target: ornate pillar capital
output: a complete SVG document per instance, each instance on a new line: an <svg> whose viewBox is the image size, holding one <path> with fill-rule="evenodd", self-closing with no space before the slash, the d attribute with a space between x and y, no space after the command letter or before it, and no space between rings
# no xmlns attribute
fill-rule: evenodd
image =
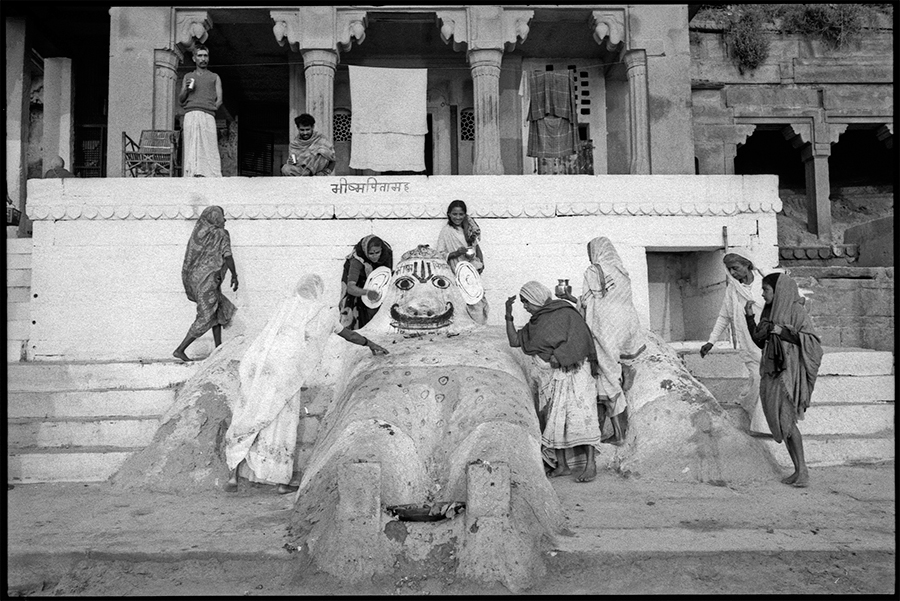
<svg viewBox="0 0 900 601"><path fill-rule="evenodd" d="M625 35L625 13L624 9L608 9L602 10L592 11L589 21L594 40L599 45L604 46L610 52L614 52L618 49L624 47Z"/></svg>
<svg viewBox="0 0 900 601"><path fill-rule="evenodd" d="M528 23L534 15L534 10L516 9L505 9L499 6L488 6L477 5L464 8L435 11L441 23L441 38L446 43L452 42L454 51L490 49L512 51L518 43L524 42L530 30Z"/></svg>
<svg viewBox="0 0 900 601"><path fill-rule="evenodd" d="M329 6L308 6L290 10L274 10L269 13L274 22L273 33L277 42L283 46L286 42L294 52L309 50L349 51L355 41L358 45L364 41L367 24L367 12L358 10L346 10Z"/></svg>
<svg viewBox="0 0 900 601"><path fill-rule="evenodd" d="M208 37L208 32L213 26L211 19L207 11L188 11L176 10L176 17L175 36L176 46L181 54L180 58L183 59L183 53L192 51L193 47L197 44L205 42Z"/></svg>
<svg viewBox="0 0 900 601"><path fill-rule="evenodd" d="M631 71L632 69L641 68L646 69L647 63L646 51L642 49L635 50L631 50L625 53L623 59L627 71Z"/></svg>

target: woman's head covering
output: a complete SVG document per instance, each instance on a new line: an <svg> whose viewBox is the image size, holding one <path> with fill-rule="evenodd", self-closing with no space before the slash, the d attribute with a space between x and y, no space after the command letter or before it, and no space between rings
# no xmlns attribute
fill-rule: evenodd
<svg viewBox="0 0 900 601"><path fill-rule="evenodd" d="M358 259L364 266L367 277L375 267L384 266L392 268L393 264L392 255L392 251L391 246L375 235L367 235L360 240L354 247L347 259ZM368 251L371 246L382 246L382 253L377 261L372 261L369 256Z"/></svg>
<svg viewBox="0 0 900 601"><path fill-rule="evenodd" d="M777 283L779 279L780 273L774 272L776 273L771 273L763 277L762 284L767 285L771 287L774 292L777 288Z"/></svg>
<svg viewBox="0 0 900 601"><path fill-rule="evenodd" d="M552 299L551 291L544 285L536 281L530 281L523 285L520 291L520 296L535 306L542 306Z"/></svg>
<svg viewBox="0 0 900 601"><path fill-rule="evenodd" d="M202 212L199 220L219 228L224 227L225 221L224 211L220 206L212 205L205 208Z"/></svg>
<svg viewBox="0 0 900 601"><path fill-rule="evenodd" d="M588 242L588 255L594 269L597 273L597 280L599 284L601 296L605 296L606 292L606 275L615 269L619 270L625 277L630 277L621 259L610 240L605 237L597 237Z"/></svg>

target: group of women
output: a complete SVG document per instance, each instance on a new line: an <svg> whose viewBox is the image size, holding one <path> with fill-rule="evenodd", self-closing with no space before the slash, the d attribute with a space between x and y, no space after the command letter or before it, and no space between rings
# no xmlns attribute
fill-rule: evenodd
<svg viewBox="0 0 900 601"><path fill-rule="evenodd" d="M506 300L506 329L509 345L531 356L538 384L537 412L540 421L542 450L551 477L576 473L577 482L590 482L597 476L595 453L601 443L622 444L627 426L626 393L633 375L630 365L646 347L632 298L630 276L610 240L599 236L588 244L589 267L585 271L580 298L563 289L554 294L535 280L523 285L517 297L531 317L524 327L516 331L512 313L516 295ZM242 390L249 391L234 408L232 423L226 435L226 457L231 473L225 490L236 491L239 466L247 465L250 479L278 484L279 493L294 491L294 453L299 415L297 393L313 367L304 357L317 355L310 345L321 344L332 331L351 343L368 347L375 356L388 351L354 331L366 326L377 311L361 301L365 295L377 301L378 291L364 288L370 273L380 267L393 268L392 248L376 235L362 238L345 259L341 281L341 298L336 310L322 300L324 285L318 275L303 278L247 352L240 367ZM797 422L808 407L823 351L794 281L786 273L763 274L748 252L737 250L725 256L728 289L710 341L700 349L704 358L728 324L752 377L740 400L753 418L750 430L761 431L760 409L776 442L784 440L796 471L782 481L797 487L808 486L809 477ZM187 244L182 274L186 295L197 304L197 318L173 355L187 361L186 346L212 328L216 347L221 343L221 328L229 324L236 307L220 292L225 270L232 271L232 289L237 291L237 276L221 206L205 208ZM480 228L458 199L447 208L447 223L440 232L436 246L453 269L460 261L468 261L480 273L484 268ZM468 308L478 322L486 321L487 302ZM608 415L613 435L602 439L601 429Z"/></svg>

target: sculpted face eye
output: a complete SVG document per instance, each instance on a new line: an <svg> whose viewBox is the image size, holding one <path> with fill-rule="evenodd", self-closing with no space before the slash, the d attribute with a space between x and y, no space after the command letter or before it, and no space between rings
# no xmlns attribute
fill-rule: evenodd
<svg viewBox="0 0 900 601"><path fill-rule="evenodd" d="M415 283L414 279L408 276L404 276L397 279L395 285L399 290L407 291L414 287Z"/></svg>
<svg viewBox="0 0 900 601"><path fill-rule="evenodd" d="M432 284L436 287L442 289L447 289L450 285L450 281L446 277L438 275L432 278Z"/></svg>

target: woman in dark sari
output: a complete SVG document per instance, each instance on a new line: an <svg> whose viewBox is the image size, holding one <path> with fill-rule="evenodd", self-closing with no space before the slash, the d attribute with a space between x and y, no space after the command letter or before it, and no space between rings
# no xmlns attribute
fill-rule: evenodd
<svg viewBox="0 0 900 601"><path fill-rule="evenodd" d="M352 253L348 255L344 263L341 282L341 299L339 305L341 325L352 330L356 330L365 326L377 312L377 308L369 308L362 301L362 296L368 294L370 298L377 293L364 288L366 280L373 270L382 266L392 269L393 264L391 247L375 235L368 235L360 240L354 247Z"/></svg>
<svg viewBox="0 0 900 601"><path fill-rule="evenodd" d="M185 338L172 354L183 362L191 360L185 353L186 347L211 328L217 348L221 343L221 328L230 324L236 308L221 292L221 284L227 269L231 271L231 286L233 291L238 290L238 279L230 245L230 234L224 229L225 219L223 208L209 205L202 213L192 233L187 246L182 271L182 279L187 298L197 304L197 315Z"/></svg>
<svg viewBox="0 0 900 601"><path fill-rule="evenodd" d="M748 302L745 309L747 324L755 344L763 350L760 365L760 396L766 420L776 442L784 441L795 469L794 473L783 479L783 483L799 487L808 487L809 478L800 432L796 421L802 420L808 407L823 354L820 339L813 329L812 323L794 280L785 273L773 273L763 277L763 296L765 303L758 326L752 313L752 303Z"/></svg>
<svg viewBox="0 0 900 601"><path fill-rule="evenodd" d="M539 382L538 396L542 451L546 463L553 468L550 477L568 475L573 467L585 466L576 478L577 482L590 482L596 478L595 451L601 443L601 433L597 414L595 378L599 375L597 356L591 332L580 312L568 301L552 299L549 289L536 281L525 283L520 292L520 300L531 315L529 322L517 332L513 324L512 309L516 296L508 298L506 304L506 330L510 346L522 348L524 353L532 357L533 371Z"/></svg>

